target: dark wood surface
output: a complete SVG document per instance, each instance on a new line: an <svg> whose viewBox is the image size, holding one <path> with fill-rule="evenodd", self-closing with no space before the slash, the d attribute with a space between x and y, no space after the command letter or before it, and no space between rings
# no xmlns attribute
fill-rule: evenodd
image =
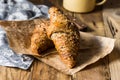
<svg viewBox="0 0 120 80"><path fill-rule="evenodd" d="M4 67L0 66L0 80L120 80L120 77L118 77L120 73L120 69L116 68L116 64L118 66L117 64L120 64L120 62L118 61L113 63L112 65L111 61L113 58L116 59L120 58L119 56L106 56L106 57L100 60L93 64L92 64L81 71L71 76L67 75L64 74L49 66L43 63L36 59L35 60L32 65L28 70L23 70L16 68ZM53 4L52 4L46 0L31 0L33 3L38 4L45 4L50 6L54 4L54 5L60 8L65 14L73 16L75 18L76 18L86 25L90 27L86 29L87 33L90 33L96 35L103 36L107 36L106 33L106 31L110 34L109 28L103 24L102 9L101 7L98 7L92 12L84 14L70 12L65 10L62 6L62 0L50 0ZM116 52L117 54L117 50L113 50ZM114 52L112 52L112 55L114 55ZM115 66L112 66L113 65ZM120 68L120 65L119 66Z"/></svg>
<svg viewBox="0 0 120 80"><path fill-rule="evenodd" d="M120 71L119 73L120 69L120 0L116 0L112 1L114 0L110 0L102 7L104 7L103 12L103 16L104 22L106 26L105 28L105 32L106 36L111 37L116 39L115 47L112 53L108 56L109 58L109 66L110 70L111 80L120 80L120 75L119 77Z"/></svg>

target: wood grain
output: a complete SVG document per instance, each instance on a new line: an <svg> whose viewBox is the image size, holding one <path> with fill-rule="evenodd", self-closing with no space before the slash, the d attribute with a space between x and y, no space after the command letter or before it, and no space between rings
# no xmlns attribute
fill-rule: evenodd
<svg viewBox="0 0 120 80"><path fill-rule="evenodd" d="M37 60L36 59L33 65L33 67L32 74L33 72L32 79L33 80L71 80L71 77L67 75L61 73L55 69Z"/></svg>
<svg viewBox="0 0 120 80"><path fill-rule="evenodd" d="M73 79L76 80L110 80L109 70L108 66L108 62L106 61L107 59L107 57L105 58L101 60L100 60L94 64L91 65L87 67L83 70L79 72L78 73L73 75Z"/></svg>
<svg viewBox="0 0 120 80"><path fill-rule="evenodd" d="M23 70L15 68L4 67L0 66L0 80L30 80L31 73L31 69L24 71L26 70Z"/></svg>
<svg viewBox="0 0 120 80"><path fill-rule="evenodd" d="M105 6L104 4L104 8L103 12L104 22L106 26L105 28L105 32L106 36L111 37L116 39L115 49L114 50L109 56L109 64L110 70L111 80L120 80L120 76L117 74L120 74L120 61L119 63L120 59L120 44L119 46L120 42L120 35L119 37L120 31L119 32L120 28L120 1L118 0L116 0L112 1L114 0L109 0L106 4Z"/></svg>

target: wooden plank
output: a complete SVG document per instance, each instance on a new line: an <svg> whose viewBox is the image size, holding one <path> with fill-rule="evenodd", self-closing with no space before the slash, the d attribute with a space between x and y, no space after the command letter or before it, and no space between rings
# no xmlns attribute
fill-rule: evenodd
<svg viewBox="0 0 120 80"><path fill-rule="evenodd" d="M71 80L71 77L62 73L51 67L37 60L36 59L33 65L32 75L33 73L32 77L32 80Z"/></svg>
<svg viewBox="0 0 120 80"><path fill-rule="evenodd" d="M102 16L102 11L93 11L93 12L86 14L80 14L74 13L74 17L75 17L81 20L84 24L88 25L89 29L88 27L87 33L88 32L92 34L101 36L105 36L104 30L104 26Z"/></svg>
<svg viewBox="0 0 120 80"><path fill-rule="evenodd" d="M0 66L0 80L30 80L31 73L31 69L27 70L22 70L17 68L13 68L5 67Z"/></svg>
<svg viewBox="0 0 120 80"><path fill-rule="evenodd" d="M76 74L73 75L73 79L76 80L110 80L109 70L108 65L108 61L105 61L109 58L107 57L103 59L102 59L95 63L87 67L81 71Z"/></svg>
<svg viewBox="0 0 120 80"><path fill-rule="evenodd" d="M104 4L104 8L103 12L104 22L106 26L105 28L105 32L106 36L111 37L116 39L115 48L113 52L109 55L109 62L110 62L109 64L111 76L111 80L120 80L120 75L119 77L120 71L120 61L119 63L120 59L120 44L119 46L120 42L120 35L119 37L120 31L120 1L118 0L116 0L112 1L114 0L109 0L106 4L105 6Z"/></svg>

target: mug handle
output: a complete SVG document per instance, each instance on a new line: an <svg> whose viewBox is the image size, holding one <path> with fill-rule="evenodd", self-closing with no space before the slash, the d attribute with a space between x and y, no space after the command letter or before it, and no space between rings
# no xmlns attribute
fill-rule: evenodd
<svg viewBox="0 0 120 80"><path fill-rule="evenodd" d="M96 6L102 5L108 0L103 0L100 2L96 3Z"/></svg>

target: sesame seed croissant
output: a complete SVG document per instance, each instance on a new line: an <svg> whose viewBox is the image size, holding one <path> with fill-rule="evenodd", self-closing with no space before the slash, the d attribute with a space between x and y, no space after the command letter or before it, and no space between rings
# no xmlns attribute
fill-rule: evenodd
<svg viewBox="0 0 120 80"><path fill-rule="evenodd" d="M47 32L48 37L52 40L61 58L61 59L65 65L69 68L73 68L76 64L77 55L79 51L80 36L79 32L77 28L73 23L69 22L69 21L66 16L59 11L56 7L51 7L49 11L50 17L50 26L48 26L46 30Z"/></svg>
<svg viewBox="0 0 120 80"><path fill-rule="evenodd" d="M44 51L50 48L53 48L54 46L53 42L48 38L46 31L46 26L48 26L49 22L48 21L44 21L42 22L39 24L40 23L36 23L40 25L36 25L34 31L33 29L33 33L31 39L31 44L30 49L34 55L39 56L41 56L43 51Z"/></svg>

